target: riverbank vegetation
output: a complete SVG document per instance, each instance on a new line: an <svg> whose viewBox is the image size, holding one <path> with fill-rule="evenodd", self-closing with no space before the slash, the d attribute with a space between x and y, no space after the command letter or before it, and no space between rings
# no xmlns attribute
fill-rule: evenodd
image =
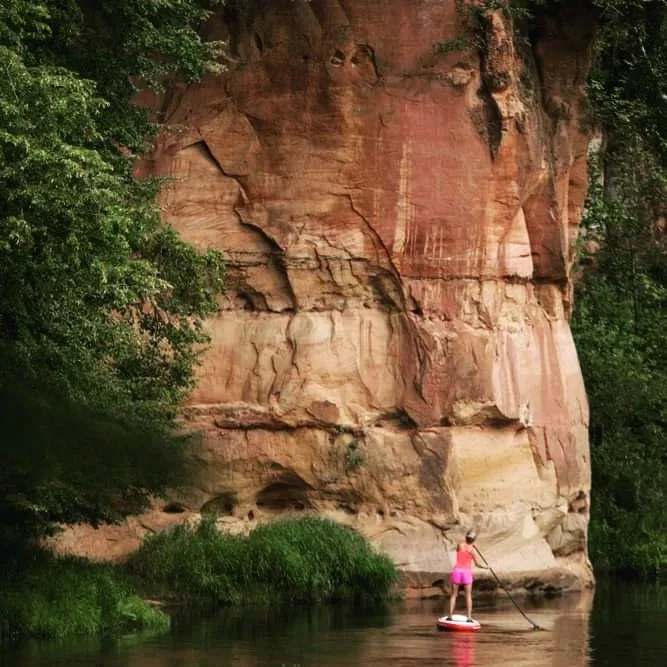
<svg viewBox="0 0 667 667"><path fill-rule="evenodd" d="M127 563L120 565L96 564L80 558L58 557L42 549L26 548L0 560L0 643L11 639L31 637L60 639L76 635L103 635L142 630L160 632L169 628L169 614L147 605L145 597L157 598L176 610L183 605L207 609L224 604L279 604L342 601L379 601L391 596L399 574L388 556L375 552L358 532L323 519L308 518L286 519L259 527L246 537L222 534L211 519L196 526L185 525L149 538Z"/></svg>
<svg viewBox="0 0 667 667"><path fill-rule="evenodd" d="M233 536L219 532L212 521L205 521L196 527L181 526L173 530L149 538L127 564L128 571L134 575L148 595L201 604L224 604L244 602L304 602L346 600L380 600L388 597L397 581L397 569L387 556L375 552L360 534L351 529L321 518L308 517L296 519L290 518L259 526L246 537Z"/></svg>
<svg viewBox="0 0 667 667"><path fill-rule="evenodd" d="M128 576L119 567L92 563L82 558L58 557L42 549L26 547L11 554L3 554L0 558L0 643L26 637L58 639L79 635L92 636L110 634L114 635L137 630L163 631L169 627L169 616L149 606L136 592Z"/></svg>
<svg viewBox="0 0 667 667"><path fill-rule="evenodd" d="M591 164L589 193L582 229L580 278L576 286L573 329L590 403L590 435L593 482L589 544L590 555L597 572L606 571L655 576L667 569L667 300L667 0L595 0L601 11L595 49L595 60L588 87L593 121L602 132L602 148Z"/></svg>

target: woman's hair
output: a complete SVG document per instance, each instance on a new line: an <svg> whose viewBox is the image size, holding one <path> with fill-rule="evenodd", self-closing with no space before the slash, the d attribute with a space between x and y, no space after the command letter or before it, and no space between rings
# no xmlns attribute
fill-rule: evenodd
<svg viewBox="0 0 667 667"><path fill-rule="evenodd" d="M465 539L468 544L472 544L475 540L477 535L474 529L472 529L466 534Z"/></svg>

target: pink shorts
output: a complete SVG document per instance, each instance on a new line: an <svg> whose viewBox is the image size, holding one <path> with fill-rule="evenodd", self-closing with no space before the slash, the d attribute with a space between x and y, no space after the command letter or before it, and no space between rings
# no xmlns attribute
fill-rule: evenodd
<svg viewBox="0 0 667 667"><path fill-rule="evenodd" d="M451 574L451 581L453 584L462 585L473 584L473 577L472 570L467 568L463 568L455 567Z"/></svg>

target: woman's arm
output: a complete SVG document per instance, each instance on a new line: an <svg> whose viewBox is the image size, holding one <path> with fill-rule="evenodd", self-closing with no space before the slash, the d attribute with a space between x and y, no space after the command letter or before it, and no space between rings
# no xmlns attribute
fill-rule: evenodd
<svg viewBox="0 0 667 667"><path fill-rule="evenodd" d="M473 559L476 566L482 569L489 569L489 567L485 564L479 560L475 552L474 551L470 552L472 553Z"/></svg>

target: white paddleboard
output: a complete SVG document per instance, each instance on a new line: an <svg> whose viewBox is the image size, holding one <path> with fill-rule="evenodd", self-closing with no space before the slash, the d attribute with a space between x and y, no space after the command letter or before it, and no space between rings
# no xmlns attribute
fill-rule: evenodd
<svg viewBox="0 0 667 667"><path fill-rule="evenodd" d="M466 616L455 614L450 617L446 616L438 618L437 623L438 627L447 630L467 632L472 632L477 631L481 628L481 624L475 619L468 620Z"/></svg>

